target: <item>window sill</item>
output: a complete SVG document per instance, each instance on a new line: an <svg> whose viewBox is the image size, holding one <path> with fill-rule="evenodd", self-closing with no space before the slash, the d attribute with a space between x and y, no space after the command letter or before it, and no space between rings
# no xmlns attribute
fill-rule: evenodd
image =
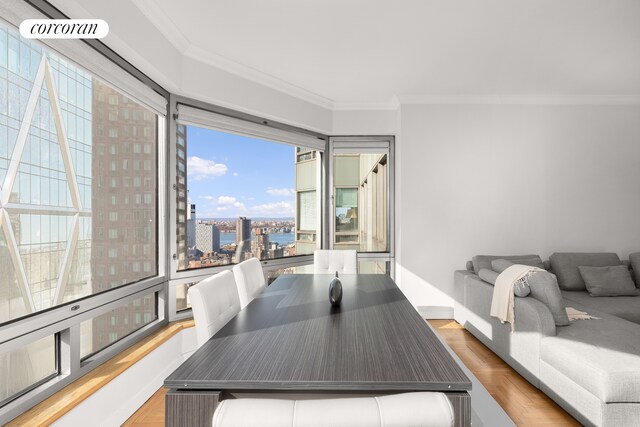
<svg viewBox="0 0 640 427"><path fill-rule="evenodd" d="M110 359L90 372L11 421L5 426L38 425L50 425L82 402L137 362L142 359L169 339L183 330L194 326L194 321L191 319L171 323Z"/></svg>

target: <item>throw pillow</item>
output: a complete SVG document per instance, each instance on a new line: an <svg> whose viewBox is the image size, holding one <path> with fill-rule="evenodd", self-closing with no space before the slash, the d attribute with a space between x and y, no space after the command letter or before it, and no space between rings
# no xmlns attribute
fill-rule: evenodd
<svg viewBox="0 0 640 427"><path fill-rule="evenodd" d="M595 267L612 266L616 266L622 264L617 254L613 253L555 253L550 256L552 271L557 277L558 283L561 289L571 291L586 291L585 283L578 270L578 266L591 266Z"/></svg>
<svg viewBox="0 0 640 427"><path fill-rule="evenodd" d="M629 255L629 259L635 280L636 287L640 288L640 252L638 252Z"/></svg>
<svg viewBox="0 0 640 427"><path fill-rule="evenodd" d="M533 272L528 278L528 282L531 292L530 296L542 302L547 305L553 315L554 321L557 326L565 326L570 324L566 311L561 292L555 275L546 271Z"/></svg>
<svg viewBox="0 0 640 427"><path fill-rule="evenodd" d="M482 268L477 275L484 281L490 284L495 285L495 282L499 274L492 270Z"/></svg>
<svg viewBox="0 0 640 427"><path fill-rule="evenodd" d="M496 280L497 278L497 273L501 273L509 267L517 263L507 260L503 259L502 259L492 261L493 273L496 274ZM529 286L526 282L522 281L518 281L514 288L514 295L518 297L525 297L530 294L530 290ZM516 264L522 264L521 262ZM495 279L494 282L495 285Z"/></svg>
<svg viewBox="0 0 640 427"><path fill-rule="evenodd" d="M482 268L492 269L491 262L496 259L505 259L521 264L537 266L537 267L544 268L543 263L541 259L538 255L521 255L509 256L481 255L475 255L472 259L473 270L477 275Z"/></svg>
<svg viewBox="0 0 640 427"><path fill-rule="evenodd" d="M640 292L635 286L630 274L628 267L624 265L618 266L595 267L585 266L579 266L578 269L586 285L586 287L591 296L638 296Z"/></svg>

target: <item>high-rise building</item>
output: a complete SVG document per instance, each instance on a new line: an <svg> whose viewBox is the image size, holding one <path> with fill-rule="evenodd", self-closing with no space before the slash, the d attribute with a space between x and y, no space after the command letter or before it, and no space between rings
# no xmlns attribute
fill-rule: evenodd
<svg viewBox="0 0 640 427"><path fill-rule="evenodd" d="M187 241L188 237L187 222L186 220L190 207L187 200L187 151L186 153L187 126L179 124L176 127L176 168L175 172L176 178L175 188L176 192L176 213L177 217L176 226L176 231L177 243L176 253L178 268L180 270L187 268L189 264L188 250Z"/></svg>
<svg viewBox="0 0 640 427"><path fill-rule="evenodd" d="M251 251L254 256L259 259L265 259L269 257L269 236L262 228L257 228L251 245Z"/></svg>
<svg viewBox="0 0 640 427"><path fill-rule="evenodd" d="M187 248L193 248L196 244L196 204L190 204L187 213Z"/></svg>
<svg viewBox="0 0 640 427"><path fill-rule="evenodd" d="M208 252L220 252L220 230L216 225L208 223L195 223L195 247L199 250L205 253Z"/></svg>
<svg viewBox="0 0 640 427"><path fill-rule="evenodd" d="M239 217L236 223L236 243L238 250L242 252L251 252L251 219L247 219L246 217Z"/></svg>
<svg viewBox="0 0 640 427"><path fill-rule="evenodd" d="M95 293L156 274L157 269L155 253L156 238L155 211L157 195L156 149L157 145L155 115L129 98L94 79L92 95L93 131L93 147L92 164L93 168L92 195L93 210L91 255L92 289ZM92 340L94 349L99 349L121 338L152 319L155 314L153 297L149 296L93 320Z"/></svg>
<svg viewBox="0 0 640 427"><path fill-rule="evenodd" d="M92 210L91 201L92 170L91 103L92 78L89 74L43 49L37 42L22 39L16 30L0 24L1 43L0 54L0 98L0 187L10 195L0 206L7 214L10 221L0 231L0 261L3 265L0 281L0 322L58 305L64 302L91 294L89 264L91 247L90 234ZM56 76L51 81L45 78L46 74ZM36 102L27 107L27 101L32 99Z"/></svg>

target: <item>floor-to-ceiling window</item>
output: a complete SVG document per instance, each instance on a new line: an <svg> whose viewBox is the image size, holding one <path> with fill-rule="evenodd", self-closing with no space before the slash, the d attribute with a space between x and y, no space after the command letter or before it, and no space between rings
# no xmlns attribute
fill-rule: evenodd
<svg viewBox="0 0 640 427"><path fill-rule="evenodd" d="M255 257L264 263L268 278L272 279L281 273L301 271L300 258L306 256L307 262L311 262L310 254L321 245L321 173L325 141L305 135L281 131L274 133L271 128L236 119L232 128L228 128L226 120L206 111L195 112L190 120L188 108L185 120L180 113L176 130L176 248L176 269L184 279L176 286L176 311L189 308L188 288L193 282L188 277L202 274L195 270L228 266Z"/></svg>
<svg viewBox="0 0 640 427"><path fill-rule="evenodd" d="M331 249L355 249L358 253L358 269L360 273L392 274L394 252L393 247L393 137L335 137L330 140L330 212L331 217L330 244Z"/></svg>
<svg viewBox="0 0 640 427"><path fill-rule="evenodd" d="M159 277L159 152L163 145L164 114L137 100L135 94L103 79L107 72L97 75L52 48L37 41L22 38L13 24L0 23L0 423L50 384L59 387L81 374L99 352L164 317L159 311L158 294L162 287ZM99 55L77 41L79 55ZM68 344L68 351L59 351ZM95 61L108 61L102 57Z"/></svg>

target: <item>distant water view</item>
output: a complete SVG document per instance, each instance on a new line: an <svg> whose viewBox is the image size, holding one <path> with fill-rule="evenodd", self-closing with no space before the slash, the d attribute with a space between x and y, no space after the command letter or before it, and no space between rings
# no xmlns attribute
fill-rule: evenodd
<svg viewBox="0 0 640 427"><path fill-rule="evenodd" d="M281 246L283 246L294 243L295 239L294 233L273 233L269 235L269 242L277 242ZM236 232L220 232L220 245L222 246L231 244L235 243Z"/></svg>

